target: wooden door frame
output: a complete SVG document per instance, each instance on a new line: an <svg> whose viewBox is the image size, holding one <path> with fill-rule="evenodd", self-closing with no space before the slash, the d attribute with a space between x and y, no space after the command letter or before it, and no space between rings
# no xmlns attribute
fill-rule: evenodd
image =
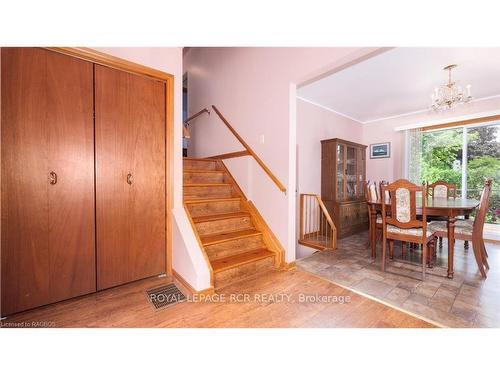
<svg viewBox="0 0 500 375"><path fill-rule="evenodd" d="M166 191L166 242L165 246L166 252L165 272L168 276L172 276L172 220L173 192L174 156L173 152L174 122L174 75L145 66L88 48L78 47L41 47L44 49L63 54L104 66L161 81L165 83L166 92L165 115L166 122L165 126L166 168L166 179L165 183ZM0 132L1 130L1 114L0 116ZM0 243L0 257L1 255L1 241ZM0 102L0 115L1 113L1 100ZM0 155L0 166L1 164L1 153ZM1 57L1 47L0 49L0 59Z"/></svg>

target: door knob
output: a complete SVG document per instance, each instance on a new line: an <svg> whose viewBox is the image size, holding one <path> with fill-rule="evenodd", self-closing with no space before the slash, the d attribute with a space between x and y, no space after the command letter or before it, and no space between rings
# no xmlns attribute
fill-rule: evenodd
<svg viewBox="0 0 500 375"><path fill-rule="evenodd" d="M57 184L58 178L57 174L55 172L51 171L49 174L49 182L52 186L53 185Z"/></svg>
<svg viewBox="0 0 500 375"><path fill-rule="evenodd" d="M127 176L127 183L130 185L132 185L133 181L133 177L131 173L130 172Z"/></svg>

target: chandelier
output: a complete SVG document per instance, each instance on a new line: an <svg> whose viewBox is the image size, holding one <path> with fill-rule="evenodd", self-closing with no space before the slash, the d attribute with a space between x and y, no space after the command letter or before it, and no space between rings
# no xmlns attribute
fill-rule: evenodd
<svg viewBox="0 0 500 375"><path fill-rule="evenodd" d="M457 67L457 64L447 66L442 69L448 72L448 83L439 87L436 87L431 95L432 103L432 109L436 111L443 110L451 109L455 105L469 102L472 98L471 93L471 86L469 83L466 87L466 91L465 93L461 86L457 85L457 81L452 81L451 74L453 69Z"/></svg>

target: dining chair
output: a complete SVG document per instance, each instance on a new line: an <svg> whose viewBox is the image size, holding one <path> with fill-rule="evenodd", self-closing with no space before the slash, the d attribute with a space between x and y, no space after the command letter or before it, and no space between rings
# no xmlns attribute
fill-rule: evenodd
<svg viewBox="0 0 500 375"><path fill-rule="evenodd" d="M450 198L456 198L456 193L457 189L455 184L448 183L442 180L439 180L427 185L426 192L428 197L449 199ZM449 219L447 217L435 216L428 216L428 221L441 221L445 222ZM443 238L438 236L439 242L439 248L442 248L443 242ZM464 248L467 249L468 247L468 243L464 243Z"/></svg>
<svg viewBox="0 0 500 375"><path fill-rule="evenodd" d="M422 244L422 279L425 279L426 267L428 260L428 255L434 251L428 252L428 248L434 247L434 233L427 227L426 206L426 200L422 199L422 215L417 219L417 193L425 194L425 187L416 185L405 179L400 179L388 185L381 185L382 197L388 191L390 195L390 212L388 212L385 205L382 205L382 231L383 235L382 244L382 259L381 270L385 271L387 240L389 243L390 258L394 257L394 240Z"/></svg>
<svg viewBox="0 0 500 375"><path fill-rule="evenodd" d="M389 181L382 180L379 182L378 197L381 198L382 196L382 191L381 193L382 185L388 185L389 183ZM388 191L384 194L386 201L388 201L390 200L390 194Z"/></svg>
<svg viewBox="0 0 500 375"><path fill-rule="evenodd" d="M407 244L405 241L401 241L401 245L402 255L403 259L406 255ZM388 185L389 183L389 181L383 180L381 180L379 184L379 188L378 193L380 198L382 195L381 190L381 186L384 185ZM384 195L385 197L386 202L390 202L390 192L388 191L386 191ZM410 248L410 252L411 251L414 249Z"/></svg>
<svg viewBox="0 0 500 375"><path fill-rule="evenodd" d="M456 185L448 183L442 180L438 180L431 184L427 185L427 196L437 198L456 198Z"/></svg>
<svg viewBox="0 0 500 375"><path fill-rule="evenodd" d="M459 220L455 222L454 238L472 242L473 251L481 275L485 278L487 278L485 268L489 270L489 265L487 260L488 256L485 246L483 234L484 225L488 208L492 185L492 180L488 178L485 182L483 190L481 195L480 202L474 221L470 220ZM435 231L436 236L442 237L446 237L448 232L446 223L439 221L429 223L433 231Z"/></svg>
<svg viewBox="0 0 500 375"><path fill-rule="evenodd" d="M369 232L367 245L367 249L371 247L371 244L373 231L375 231L375 240L376 242L382 238L382 231L381 233L382 225L382 218L380 214L376 214L376 221L374 229L372 226L372 222L371 218L373 213L374 207L369 203L378 201L377 183L368 181L365 185L365 195L367 202L368 215L369 227ZM376 246L372 248L375 250L375 251L372 251L372 257L375 258L376 254Z"/></svg>

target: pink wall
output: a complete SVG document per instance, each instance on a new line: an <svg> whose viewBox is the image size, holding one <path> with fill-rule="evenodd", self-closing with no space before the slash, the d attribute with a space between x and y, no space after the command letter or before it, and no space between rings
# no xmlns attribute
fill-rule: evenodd
<svg viewBox="0 0 500 375"><path fill-rule="evenodd" d="M295 260L295 143L295 95L296 85L373 53L378 49L350 48L191 48L184 58L184 70L188 72L189 113L194 113L204 107L215 104L235 128L287 188L287 195L281 193L256 164L243 158L231 161L230 171L240 171L238 181L249 199L253 201L287 251L286 261ZM201 157L242 149L214 113L210 118L204 117L193 122L192 150L194 155ZM263 134L264 142L259 141Z"/></svg>
<svg viewBox="0 0 500 375"><path fill-rule="evenodd" d="M393 124L381 122L380 124L374 125L363 125L363 143L367 145L366 166L366 179L372 181L381 181L379 180L393 181L403 176L404 151L404 131L395 132ZM391 154L390 158L376 159L370 159L369 152L369 145L375 143L383 143L386 142L391 142Z"/></svg>
<svg viewBox="0 0 500 375"><path fill-rule="evenodd" d="M374 143L387 142L391 142L391 157L387 159L370 159L367 154L367 179L372 180L387 180L392 181L403 177L404 171L403 167L404 159L404 131L394 131L395 128L414 125L424 126L433 124L444 123L457 120L462 116L470 116L475 115L479 116L487 115L492 111L496 111L500 110L500 97L485 100L481 100L457 107L453 110L436 113L430 111L378 121L363 125L363 142L368 145Z"/></svg>

